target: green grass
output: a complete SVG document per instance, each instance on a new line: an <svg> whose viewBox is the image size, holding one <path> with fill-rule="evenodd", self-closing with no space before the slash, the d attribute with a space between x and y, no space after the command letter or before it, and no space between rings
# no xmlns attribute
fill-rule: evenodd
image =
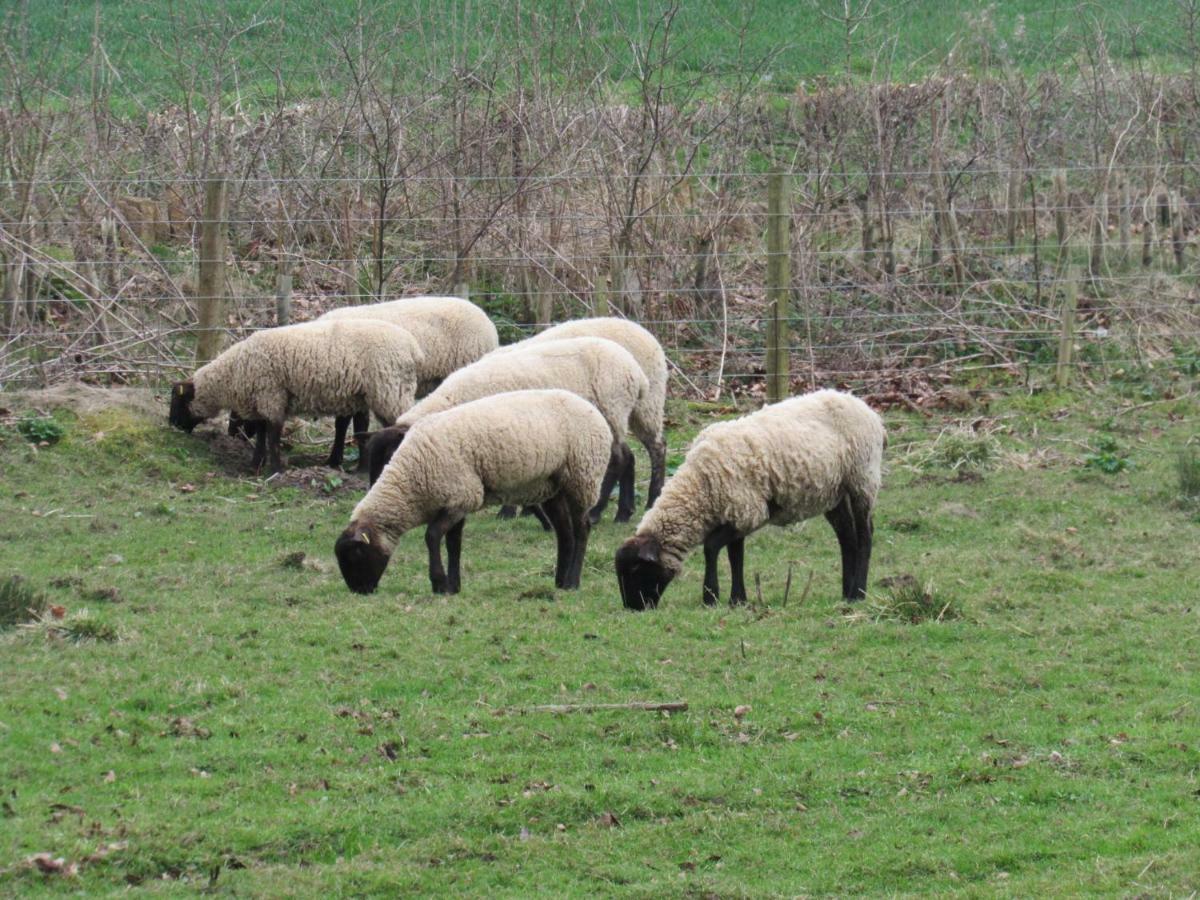
<svg viewBox="0 0 1200 900"><path fill-rule="evenodd" d="M276 66L282 68L284 88L295 97L342 80L334 38L353 35L357 4L305 0L185 0L171 4L138 0L103 0L98 31L112 66L106 74L115 99L179 99L187 68L197 64L202 71L223 56L230 63L225 86L245 103L277 92ZM873 16L858 27L849 46L851 74L870 77L881 45L892 72L878 71L877 76L905 79L936 70L954 47L956 64L978 69L1007 61L1029 72L1067 66L1084 42L1093 43L1099 28L1118 64L1183 70L1192 60L1178 10L1173 4L1147 5L1136 0L1105 0L1095 3L1024 0L1003 3L918 0L874 3ZM663 6L632 1L530 4L519 40L513 5L496 0L436 5L415 0L376 0L365 4L368 37L396 27L386 43L404 71L423 79L428 71L487 60L505 62L518 47L528 52L533 33L543 35L542 63L557 75L566 60L594 69L609 68L619 78L630 63L628 35L647 35ZM748 23L744 52L751 58L780 53L766 73L770 86L787 92L806 79L844 74L847 51L843 24L820 14L842 6L832 1L762 0L752 7L730 0L684 3L677 20L678 72L719 72L738 62L740 23ZM19 31L20 18L11 18L12 44L65 91L87 91L92 81L91 53L96 4L91 0L29 3L27 29ZM530 8L540 11L536 26L529 14ZM217 52L228 41L228 53Z"/></svg>
<svg viewBox="0 0 1200 900"><path fill-rule="evenodd" d="M700 560L694 556L655 613L623 612L611 570L612 553L631 528L607 522L594 531L580 593L550 593L553 542L529 519L501 523L488 510L467 522L463 594L430 596L420 534L404 540L376 596L361 599L344 589L330 550L358 494L269 484L227 468L202 435L184 436L121 409L55 417L67 427L60 444L37 450L11 431L0 433L0 579L19 574L49 602L111 629L117 640L65 640L31 627L0 635L0 894L116 892L138 883L163 891L273 896L457 892L475 895L767 896L805 894L1113 895L1183 896L1198 889L1196 657L1200 654L1196 523L1177 506L1176 450L1189 436L1197 404L1178 400L1131 410L1118 420L1133 467L1110 476L1081 461L1123 400L1096 393L1040 396L992 406L999 446L991 468L971 475L926 465L923 451L953 421L888 414L891 464L878 510L870 599L850 609L837 599L836 541L823 521L757 533L748 542L748 577L759 576L763 604L735 610L700 606ZM687 699L688 712L521 713L533 704ZM76 879L38 873L21 861L41 851L80 864ZM670 435L674 449L703 423L692 416ZM890 598L910 604L896 615L871 614Z"/></svg>

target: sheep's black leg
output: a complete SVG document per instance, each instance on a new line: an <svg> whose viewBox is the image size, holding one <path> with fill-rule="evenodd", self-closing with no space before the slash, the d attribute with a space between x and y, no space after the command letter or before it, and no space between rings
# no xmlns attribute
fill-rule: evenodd
<svg viewBox="0 0 1200 900"><path fill-rule="evenodd" d="M573 556L564 588L578 589L581 584L582 567L585 559L591 524L589 513L582 503L577 503L568 498L567 505L569 511L574 541Z"/></svg>
<svg viewBox="0 0 1200 900"><path fill-rule="evenodd" d="M255 448L252 458L251 465L256 474L259 472L265 461L266 457L266 450L267 430L264 423L261 423L255 432Z"/></svg>
<svg viewBox="0 0 1200 900"><path fill-rule="evenodd" d="M743 574L744 552L744 537L739 535L730 541L727 548L731 572L731 588L730 605L738 605L747 602L746 589Z"/></svg>
<svg viewBox="0 0 1200 900"><path fill-rule="evenodd" d="M343 464L346 434L352 418L351 416L335 416L335 433L334 442L327 463L327 467L338 469Z"/></svg>
<svg viewBox="0 0 1200 900"><path fill-rule="evenodd" d="M715 528L704 538L705 574L702 595L702 600L705 605L712 605L718 602L720 596L718 571L717 566L720 550L737 537L737 532L732 526L726 523Z"/></svg>
<svg viewBox="0 0 1200 900"><path fill-rule="evenodd" d="M521 508L521 516L533 516L541 525L544 531L551 531L553 528L552 524L539 504L535 504Z"/></svg>
<svg viewBox="0 0 1200 900"><path fill-rule="evenodd" d="M465 521L465 516L449 528L445 535L448 557L448 583L449 593L456 594L461 590L461 560L462 538Z"/></svg>
<svg viewBox="0 0 1200 900"><path fill-rule="evenodd" d="M543 510L551 523L556 535L556 547L555 588L566 588L574 553L574 530L570 517L570 510L563 494L559 493L545 501L542 505Z"/></svg>
<svg viewBox="0 0 1200 900"><path fill-rule="evenodd" d="M370 422L370 412L363 410L354 413L353 418L354 438L358 452L358 460L356 471L362 474L368 470L368 463L366 451L367 435Z"/></svg>
<svg viewBox="0 0 1200 900"><path fill-rule="evenodd" d="M441 540L454 525L447 511L443 510L438 515L428 526L426 530L425 539L429 557L429 574L433 593L438 594L453 593L442 562L441 553Z"/></svg>
<svg viewBox="0 0 1200 900"><path fill-rule="evenodd" d="M854 565L853 581L848 599L862 599L866 597L869 564L872 550L873 520L871 508L862 498L850 498L850 504L853 513L857 542Z"/></svg>
<svg viewBox="0 0 1200 900"><path fill-rule="evenodd" d="M283 423L264 422L264 429L267 439L267 448L268 460L273 474L277 474L283 471L283 465L281 455L281 444Z"/></svg>
<svg viewBox="0 0 1200 900"><path fill-rule="evenodd" d="M647 446L650 459L650 479L647 496L646 509L651 508L659 495L665 482L666 454L666 442L660 438Z"/></svg>
<svg viewBox="0 0 1200 900"><path fill-rule="evenodd" d="M621 465L619 480L618 504L615 522L620 523L628 522L632 516L635 506L635 458L633 452L626 444L622 447L624 459Z"/></svg>
<svg viewBox="0 0 1200 900"><path fill-rule="evenodd" d="M517 515L517 508L513 505L502 505L498 511L497 517L501 519L514 519Z"/></svg>
<svg viewBox="0 0 1200 900"><path fill-rule="evenodd" d="M854 514L849 497L845 496L836 507L826 512L825 516L835 531L840 545L842 564L842 598L849 600L857 598L856 593L859 544Z"/></svg>
<svg viewBox="0 0 1200 900"><path fill-rule="evenodd" d="M595 524L599 522L607 505L612 489L620 474L624 455L619 447L615 447L611 455L601 484L599 500L596 505L590 510L589 516L591 523Z"/></svg>

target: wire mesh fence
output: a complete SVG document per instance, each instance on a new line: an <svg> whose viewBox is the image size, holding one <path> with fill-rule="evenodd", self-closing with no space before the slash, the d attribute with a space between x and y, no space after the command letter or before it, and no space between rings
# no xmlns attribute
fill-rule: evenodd
<svg viewBox="0 0 1200 900"><path fill-rule="evenodd" d="M224 178L235 201L210 220L198 209L135 196L145 181L106 179L98 219L59 203L59 214L0 221L0 245L5 253L0 383L11 388L65 379L159 384L191 366L200 333L215 329L226 342L285 320L304 322L335 306L391 299L416 292L467 294L491 313L510 342L553 320L600 314L628 315L649 327L669 349L680 391L712 397L726 390L757 392L767 372L766 327L769 319L766 178L762 173L661 172L646 180L671 186L654 209L640 214L627 235L590 190L586 172L540 177L519 205L511 192L496 208L432 207L421 216L399 208L359 216L378 181L337 177L305 180L309 204L293 210L279 194L273 208L251 188L279 189L280 179ZM883 172L883 181L905 185L870 197L819 200L813 193L822 171L790 172L786 352L794 390L829 383L929 393L945 380L998 375L1022 385L1060 369L1065 283L1072 280L1081 293L1068 365L1098 379L1131 368L1193 365L1197 338L1191 209L1176 193L1160 209L1158 185L1139 193L1124 191L1117 202L1084 202L1076 185L1092 183L1097 167L1022 172L1034 187L1026 198L1010 195L1011 170L972 171L958 202L938 205L938 177L963 172ZM202 237L215 228L230 240L220 259L204 260ZM201 294L197 273L207 262L221 268L217 297ZM100 188L98 181L37 181L47 192ZM207 330L198 325L201 305L220 299L221 317ZM177 179L158 196L192 187L200 194L214 179ZM418 181L441 192L458 179L421 176ZM479 230L467 251L456 239L467 226ZM715 178L722 185L720 197L702 189Z"/></svg>

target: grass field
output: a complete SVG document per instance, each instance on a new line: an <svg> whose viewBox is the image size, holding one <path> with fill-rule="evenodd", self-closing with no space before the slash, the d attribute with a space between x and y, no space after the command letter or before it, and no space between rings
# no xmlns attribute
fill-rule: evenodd
<svg viewBox="0 0 1200 900"><path fill-rule="evenodd" d="M11 43L34 61L47 62L50 80L67 92L88 90L92 41L96 23L112 67L107 71L114 98L176 99L193 62L203 69L219 56L214 48L230 37L227 91L237 90L245 103L277 90L275 67L282 69L289 92L302 94L339 79L336 38L353 36L358 4L306 0L185 0L171 4L139 0L104 0L97 18L94 0L67 0L14 6L29 18L10 18ZM1007 61L1031 72L1070 65L1074 54L1101 31L1112 56L1122 65L1142 64L1158 69L1186 69L1192 60L1179 9L1172 3L1147 4L1133 0L1078 2L1034 0L947 2L943 0L877 1L849 40L850 69L857 77L870 75L877 56L892 69L877 76L906 79L933 71L953 52L956 65L980 66ZM612 68L618 78L629 61L629 36L646 35L665 5L628 0L529 5L520 38L514 4L495 0L433 4L416 0L377 0L362 5L370 33L399 26L387 44L417 79L457 62L506 59L531 33L530 9L539 9L542 33L559 33L567 42L558 53L587 54L592 66ZM836 0L761 0L752 6L728 0L684 2L677 22L678 69L707 71L733 63L738 55L738 23L749 23L745 52L752 58L780 51L767 73L774 88L788 92L801 80L844 73L847 50L844 22L829 17L843 8ZM571 50L570 40L580 41L581 51ZM553 71L562 61L546 60Z"/></svg>
<svg viewBox="0 0 1200 900"><path fill-rule="evenodd" d="M748 570L761 578L762 603L734 610L700 606L700 561L694 557L655 613L623 612L611 572L612 552L631 528L607 522L595 530L580 593L551 593L552 541L531 522L472 516L465 531L464 593L450 598L429 595L420 534L403 542L376 596L361 599L344 589L330 550L358 495L351 481L277 487L241 473L213 437L178 435L122 406L55 414L67 433L57 445L35 450L10 426L0 445L0 580L17 573L65 617L0 634L0 893L108 892L139 884L164 892L212 891L267 896L457 892L479 895L765 896L805 894L1186 895L1199 889L1200 603L1196 507L1180 501L1175 453L1194 433L1195 399L1147 402L1106 394L1016 397L972 413L994 437L982 441L942 428L953 421L889 413L890 466L879 508L870 598L852 609L837 601L836 541L823 521L761 532L748 541ZM536 704L681 699L687 712L522 713ZM933 619L913 624L894 614L885 578L913 575ZM42 851L79 865L77 876L44 875L22 861ZM670 444L679 449L702 420L678 404ZM293 461L314 463L320 447L296 448Z"/></svg>

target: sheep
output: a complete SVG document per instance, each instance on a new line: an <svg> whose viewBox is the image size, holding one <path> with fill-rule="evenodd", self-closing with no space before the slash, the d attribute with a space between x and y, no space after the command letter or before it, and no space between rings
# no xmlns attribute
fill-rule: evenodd
<svg viewBox="0 0 1200 900"><path fill-rule="evenodd" d="M599 502L591 513L593 523L599 520L611 488L632 455L625 443L626 431L631 430L648 446L658 433L656 425L646 421L648 382L640 366L627 351L609 340L598 338L573 338L534 344L509 352L492 354L450 376L442 385L399 418L394 426L377 432L368 443L369 478L372 485L411 425L427 415L470 401L507 391L555 388L566 389L595 404L613 432L612 462L604 478ZM618 510L618 521L625 521L633 512L631 508Z"/></svg>
<svg viewBox="0 0 1200 900"><path fill-rule="evenodd" d="M228 408L238 418L263 422L257 430L253 466L259 470L268 455L273 473L281 471L280 444L283 424L290 414L337 415L340 438L350 417L369 409L383 422L393 421L414 403L418 368L425 356L415 340L405 329L379 321L332 321L298 324L259 331L231 347L194 373L191 379L174 384L168 423L190 433L199 423Z"/></svg>
<svg viewBox="0 0 1200 900"><path fill-rule="evenodd" d="M433 593L457 593L461 586L460 561L464 517L492 502L540 503L554 525L557 539L555 587L566 589L578 588L590 527L588 511L598 498L598 487L609 460L612 436L603 416L588 402L568 391L554 389L501 393L425 417L415 424L372 488L352 512L350 523L335 543L335 552L344 581L353 592L373 593L402 534L424 523ZM443 568L441 550L443 537L447 545L449 570Z"/></svg>
<svg viewBox="0 0 1200 900"><path fill-rule="evenodd" d="M842 594L848 601L865 597L873 527L872 512L881 482L881 465L886 436L881 418L862 401L842 392L824 390L772 405L738 420L714 424L700 432L676 475L667 484L655 507L646 513L633 536L616 551L615 564L622 601L629 609L653 608L693 547L703 544L706 559L702 601L709 606L719 599L717 560L721 548L727 547L732 577L731 604L746 602L742 555L746 536L767 524L785 525L823 513L837 534L842 557Z"/></svg>
<svg viewBox="0 0 1200 900"><path fill-rule="evenodd" d="M338 308L325 313L318 321L372 319L384 321L403 327L410 332L424 351L425 356L418 368L417 398L422 397L431 392L444 379L453 372L476 361L499 346L497 330L485 312L473 303L456 297L416 296L387 302Z"/></svg>
<svg viewBox="0 0 1200 900"><path fill-rule="evenodd" d="M646 407L643 418L657 426L657 436L647 447L650 458L651 472L645 509L651 508L660 492L665 478L666 450L663 432L668 375L666 355L656 338L645 328L630 320L614 317L599 317L574 320L557 325L515 344L502 348L499 353L549 340L580 337L596 337L610 340L626 349L642 368L649 382ZM631 455L628 468L620 474L620 489L618 508L632 511L635 474Z"/></svg>

